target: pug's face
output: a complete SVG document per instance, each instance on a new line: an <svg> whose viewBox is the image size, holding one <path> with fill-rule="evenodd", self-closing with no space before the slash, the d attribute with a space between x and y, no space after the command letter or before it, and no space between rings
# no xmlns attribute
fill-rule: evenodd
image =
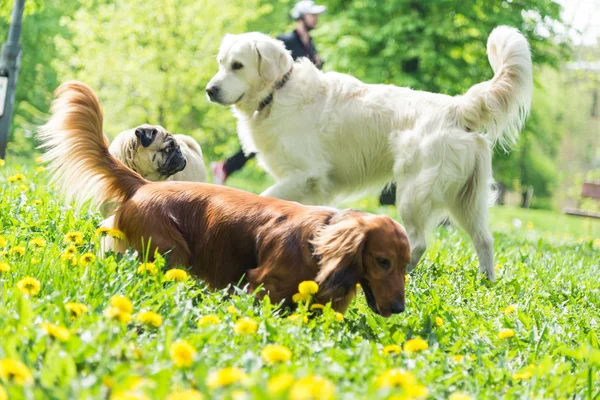
<svg viewBox="0 0 600 400"><path fill-rule="evenodd" d="M133 154L133 168L139 173L147 179L153 181L160 181L165 180L172 175L184 169L186 165L186 159L172 134L160 126L144 124L135 129L135 135L137 140Z"/></svg>

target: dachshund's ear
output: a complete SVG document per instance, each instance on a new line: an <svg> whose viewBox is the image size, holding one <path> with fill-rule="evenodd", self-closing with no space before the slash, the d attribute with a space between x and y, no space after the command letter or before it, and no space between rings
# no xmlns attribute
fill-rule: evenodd
<svg viewBox="0 0 600 400"><path fill-rule="evenodd" d="M321 258L319 271L316 280L319 284L319 295L324 299L334 301L347 295L355 289L363 270L362 261L362 254L366 238L366 228L359 218L349 218L324 228L311 243L315 246L314 254Z"/></svg>

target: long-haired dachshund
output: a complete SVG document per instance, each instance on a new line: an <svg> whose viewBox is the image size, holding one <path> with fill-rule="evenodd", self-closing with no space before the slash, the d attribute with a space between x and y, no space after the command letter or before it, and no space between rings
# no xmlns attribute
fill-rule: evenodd
<svg viewBox="0 0 600 400"><path fill-rule="evenodd" d="M314 279L320 284L315 300L322 303L331 302L335 310L344 312L355 294L357 282L362 285L369 307L376 313L386 317L403 311L405 306L405 269L411 255L408 239L402 226L390 218L357 211L339 211L329 208L304 206L298 203L263 197L231 188L201 183L181 182L149 182L110 155L103 131L103 115L98 98L88 86L80 82L70 81L57 88L51 119L39 131L42 147L48 149L45 158L54 174L54 180L68 200L74 199L79 204L91 199L96 206L115 199L122 204L114 216L114 226L125 233L127 238L114 244L119 252L134 247L140 254L146 250L168 253L170 265L191 266L191 272L206 281L211 288L222 288L243 281L252 292L261 285L274 302L290 304L300 282Z"/></svg>

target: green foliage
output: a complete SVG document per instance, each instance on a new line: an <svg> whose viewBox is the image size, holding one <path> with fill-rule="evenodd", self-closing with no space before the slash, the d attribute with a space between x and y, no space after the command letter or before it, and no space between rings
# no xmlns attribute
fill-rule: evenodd
<svg viewBox="0 0 600 400"><path fill-rule="evenodd" d="M497 208L492 210L499 279L495 285L485 284L478 275L476 256L465 234L450 228L439 229L424 262L407 281L407 311L386 320L370 312L361 292L340 322L330 309L312 313L301 307L299 314L308 316L308 323L288 320L286 311L267 301L259 302L241 290L213 293L192 278L180 283L168 281L162 271L155 275L138 272L139 262L130 254L118 259L111 255L87 265L81 262L82 253L92 252L100 256L96 228L101 216L87 209L77 212L66 206L48 186L48 175L17 158L0 168L0 237L0 262L9 263L10 271L0 273L0 360L20 360L32 374L33 382L25 388L0 375L0 387L7 389L10 399L35 398L114 398L127 391L141 398L162 399L171 391L194 388L211 398L240 398L239 390L249 399L287 398L286 389L278 396L269 392L267 380L282 373L291 373L293 383L308 375L320 375L333 383L338 398L374 399L401 394L401 389L379 389L378 378L387 370L401 368L410 371L429 392L429 398L446 398L457 390L476 398L594 398L600 389L600 352L598 337L600 238L600 222L548 213ZM209 373L230 366L240 368L250 377L243 383L217 389L207 387ZM104 315L113 295L125 295L133 302L132 323L121 323ZM178 339L186 340L198 351L190 367L176 368L170 354L170 346ZM261 350L268 344L284 345L292 351L292 361L268 366L261 357ZM402 346L409 338L423 338L429 347L419 352L384 355L383 346L395 344ZM233 325L244 316L258 321L258 332L244 336L234 334ZM82 243L76 245L76 264L64 256L69 246L64 237L73 230L82 233ZM28 275L40 281L40 293L28 296L19 291L17 283ZM137 316L144 310L160 313L163 322L156 328L137 322ZM49 336L42 323L52 323L69 329L67 340ZM64 308L67 302L83 303L90 308L76 319ZM200 316L215 315L221 320L215 325L197 326ZM515 337L502 340L497 334L504 328L513 329ZM520 231L512 227L515 217L524 221ZM9 182L17 173L24 173L24 180ZM35 239L45 239L46 246L35 247ZM506 307L515 304L515 311L505 314ZM160 258L155 267L168 269ZM371 202L361 206L374 211ZM20 246L25 250L22 256L15 249Z"/></svg>
<svg viewBox="0 0 600 400"><path fill-rule="evenodd" d="M294 0L212 0L150 1L65 0L60 2L39 0L29 1L23 28L23 59L17 95L18 104L14 127L19 132L10 144L13 152L30 152L32 127L41 122L50 104L52 91L64 80L81 79L91 85L99 94L105 109L106 133L110 138L122 130L145 122L161 124L173 132L189 134L198 139L208 160L230 155L239 145L235 133L235 123L228 109L209 103L204 97L204 87L217 68L215 57L221 37L226 33L238 33L253 30L275 35L291 28L294 22L288 16ZM384 1L366 0L355 1L323 0L328 9L313 36L325 62L325 69L348 73L370 83L389 83L453 95L463 93L473 84L489 79L493 75L485 54L486 38L494 27L505 23L520 28L531 43L534 63L538 66L559 66L568 55L566 44L554 41L554 29L560 25L560 5L550 0L504 1L479 0L470 2L395 0ZM536 100L533 115L516 150L506 155L497 153L496 178L508 184L516 178L524 185L533 185L537 195L548 196L555 187L558 174L554 166L563 129L552 129L551 103ZM537 79L536 96L547 90L547 80ZM0 17L9 15L9 2L4 0ZM6 25L4 21L0 27L0 34L5 33Z"/></svg>

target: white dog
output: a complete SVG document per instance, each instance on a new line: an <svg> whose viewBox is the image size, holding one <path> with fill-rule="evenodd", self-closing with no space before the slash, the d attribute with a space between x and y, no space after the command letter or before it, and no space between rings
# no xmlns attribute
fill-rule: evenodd
<svg viewBox="0 0 600 400"><path fill-rule="evenodd" d="M259 163L277 180L263 195L313 204L328 204L345 197L381 187L392 179L397 182L397 205L411 241L412 257L409 270L415 267L426 249L426 233L448 211L472 238L480 261L480 270L490 280L496 279L493 264L493 239L488 228L488 206L490 202L492 176L491 149L496 142L506 145L514 143L529 111L532 91L532 66L529 46L525 38L514 28L498 27L490 35L487 46L488 57L495 74L492 80L473 86L465 95L455 97L412 90L391 85L368 85L348 75L321 72L305 59L295 63L281 42L258 33L224 36L218 56L219 70L207 86L207 94L212 101L231 106L238 121L238 133L246 152L258 152Z"/></svg>

